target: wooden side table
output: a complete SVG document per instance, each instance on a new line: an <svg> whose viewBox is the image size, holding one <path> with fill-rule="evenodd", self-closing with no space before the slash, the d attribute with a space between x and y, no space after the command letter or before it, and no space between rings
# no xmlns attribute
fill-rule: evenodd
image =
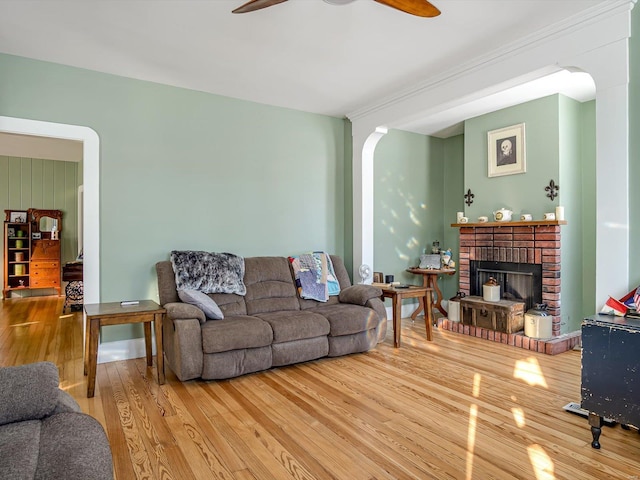
<svg viewBox="0 0 640 480"><path fill-rule="evenodd" d="M427 287L413 286L406 288L399 288L385 284L373 284L383 291L382 297L390 298L392 300L393 312L394 347L398 349L401 345L401 315L402 299L409 298L420 298L427 306L425 315L426 331L427 341L433 341L433 333L432 298L432 289Z"/></svg>
<svg viewBox="0 0 640 480"><path fill-rule="evenodd" d="M84 374L88 375L87 384L87 398L94 397L97 362L98 339L101 326L116 325L135 323L144 323L146 357L148 366L152 366L151 322L154 322L156 338L156 345L158 380L159 385L165 383L163 352L162 325L166 310L153 301L147 300L141 300L138 304L123 306L120 302L93 304L85 305L86 319L86 337L84 364Z"/></svg>
<svg viewBox="0 0 640 480"><path fill-rule="evenodd" d="M439 288L437 283L438 275L444 274L447 275L453 275L457 271L454 269L422 269L415 267L407 268L407 272L423 276L423 286L433 289L435 293L435 297L433 305L436 308L446 317L448 314L441 304L442 298L442 293ZM421 299L419 306L410 317L415 320L417 316L424 308L424 304Z"/></svg>

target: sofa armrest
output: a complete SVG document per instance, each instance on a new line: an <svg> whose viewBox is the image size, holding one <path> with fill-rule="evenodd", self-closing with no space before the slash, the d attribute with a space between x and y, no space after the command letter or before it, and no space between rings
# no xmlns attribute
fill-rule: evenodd
<svg viewBox="0 0 640 480"><path fill-rule="evenodd" d="M65 391L58 389L58 395L57 399L56 406L52 414L53 415L60 413L81 413L81 409L79 405L76 401L70 394Z"/></svg>
<svg viewBox="0 0 640 480"><path fill-rule="evenodd" d="M181 302L166 303L164 306L167 312L167 316L175 320L188 319L197 319L201 324L206 322L206 316L202 310L194 305Z"/></svg>
<svg viewBox="0 0 640 480"><path fill-rule="evenodd" d="M0 368L0 425L26 420L41 419L50 415L56 407L59 397L59 376L57 367L52 362L39 362L20 366Z"/></svg>
<svg viewBox="0 0 640 480"><path fill-rule="evenodd" d="M350 286L341 290L339 296L339 301L342 303L347 303L365 306L370 299L382 297L382 290L379 288L371 285L359 284Z"/></svg>

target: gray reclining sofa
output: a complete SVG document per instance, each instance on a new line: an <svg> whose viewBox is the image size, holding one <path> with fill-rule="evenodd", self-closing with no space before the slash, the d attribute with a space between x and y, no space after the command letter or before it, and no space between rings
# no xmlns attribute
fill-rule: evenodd
<svg viewBox="0 0 640 480"><path fill-rule="evenodd" d="M386 337L386 312L379 288L368 285L352 285L342 259L336 256L330 256L340 289L339 295L332 296L325 302L300 298L293 269L287 257L259 257L245 258L243 280L246 291L245 296L234 293L208 293L208 297L214 300L224 318L216 320L208 319L202 309L195 305L180 300L172 261L163 261L156 264L160 302L168 312L162 328L166 362L181 381L197 378L208 379L223 379L280 366L326 357L332 357L370 350Z"/></svg>
<svg viewBox="0 0 640 480"><path fill-rule="evenodd" d="M51 362L40 362L20 366L0 368L0 478L4 480L23 479L113 480L112 455L107 437L102 426L95 418L83 413L75 400L66 392L59 388L58 368Z"/></svg>

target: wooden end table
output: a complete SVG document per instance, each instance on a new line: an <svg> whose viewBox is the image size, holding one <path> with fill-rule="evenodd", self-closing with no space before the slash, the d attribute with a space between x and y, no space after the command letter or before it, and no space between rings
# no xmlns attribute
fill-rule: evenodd
<svg viewBox="0 0 640 480"><path fill-rule="evenodd" d="M406 288L400 288L386 284L372 284L378 287L382 290L382 297L392 299L393 311L394 347L398 349L401 345L401 315L402 299L409 298L419 298L428 307L425 311L426 334L428 342L433 340L433 318L431 305L432 303L432 289L427 287L415 286L410 286Z"/></svg>
<svg viewBox="0 0 640 480"><path fill-rule="evenodd" d="M433 303L433 307L437 308L445 317L449 315L443 307L441 303L442 299L442 293L439 288L437 283L438 275L453 275L457 271L454 269L423 269L415 267L407 268L407 272L423 276L423 286L433 289L435 298ZM419 306L410 317L415 320L417 316L424 308L424 304L421 299Z"/></svg>
<svg viewBox="0 0 640 480"><path fill-rule="evenodd" d="M97 362L98 346L98 339L101 326L116 325L135 323L144 323L145 342L147 365L152 367L151 321L155 324L156 345L158 380L159 385L165 383L163 352L162 327L163 320L166 310L152 300L141 300L138 304L122 306L120 302L109 303L89 304L84 306L86 314L86 337L84 364L84 375L88 375L87 384L87 398L94 397Z"/></svg>

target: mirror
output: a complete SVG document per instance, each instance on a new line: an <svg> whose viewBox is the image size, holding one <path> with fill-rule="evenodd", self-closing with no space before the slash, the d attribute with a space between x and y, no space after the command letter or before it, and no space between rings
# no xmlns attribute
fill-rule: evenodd
<svg viewBox="0 0 640 480"><path fill-rule="evenodd" d="M57 220L48 216L44 216L40 218L39 225L39 231L42 232L50 232L53 230L58 230L58 224Z"/></svg>
<svg viewBox="0 0 640 480"><path fill-rule="evenodd" d="M43 234L42 238L58 239L58 236L62 229L62 212L59 210L51 210L29 209L28 214L29 218L31 218L33 222L33 230L38 231ZM57 232L52 235L51 232Z"/></svg>

